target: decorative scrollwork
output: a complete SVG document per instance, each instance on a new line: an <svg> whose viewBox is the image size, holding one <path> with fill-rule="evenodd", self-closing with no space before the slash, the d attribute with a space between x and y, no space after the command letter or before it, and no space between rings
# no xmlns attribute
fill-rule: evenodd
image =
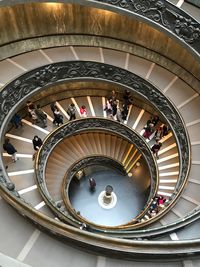
<svg viewBox="0 0 200 267"><path fill-rule="evenodd" d="M51 86L55 82L62 82L66 80L77 79L94 79L106 81L119 84L125 88L131 90L140 95L148 101L165 117L174 133L178 145L180 164L180 175L175 190L178 190L184 186L190 167L190 148L188 135L181 118L175 107L173 105L160 91L151 84L140 77L126 70L106 64L94 62L80 61L72 61L70 62L61 62L52 64L38 68L24 74L3 88L0 93L0 125L2 125L0 132L1 139L3 136L4 130L11 117L15 112L16 106L25 102L29 95L35 93L45 87ZM77 124L70 124L70 126L63 129L58 133L59 138L62 138L72 132L76 131ZM140 144L140 149L142 153L146 154L146 147ZM52 139L51 144L47 145L46 152L54 145L54 139ZM36 73L41 73L40 77L41 81L38 84L36 77ZM111 127L115 131L114 126L110 126L110 121L104 123L103 127L109 124L109 128ZM46 159L48 153L43 151L42 158ZM120 131L123 136L124 130L122 126ZM131 134L127 133L127 137L131 139ZM39 167L39 173L43 171L42 167ZM90 122L86 125L90 128ZM2 182L1 186L5 186ZM136 145L138 145L134 139Z"/></svg>
<svg viewBox="0 0 200 267"><path fill-rule="evenodd" d="M182 16L178 15L176 20L175 22L174 29L178 36L183 39L187 42L189 43L193 43L196 40L200 39L200 29L199 24L193 21L189 17L189 19Z"/></svg>
<svg viewBox="0 0 200 267"><path fill-rule="evenodd" d="M131 1L134 8L136 12L146 16L156 22L160 23L164 26L168 28L170 28L170 25L166 17L166 10L167 12L166 4L164 1L158 0L160 1L150 0L143 0L141 1Z"/></svg>
<svg viewBox="0 0 200 267"><path fill-rule="evenodd" d="M7 179L6 178L3 174L3 171L1 167L0 168L0 183L7 189L11 192L12 192L12 194L19 198L20 198L20 197L19 193L15 190L15 185ZM24 201L22 198L20 199Z"/></svg>
<svg viewBox="0 0 200 267"><path fill-rule="evenodd" d="M40 70L30 77L31 78L33 79L33 83L40 86L45 86L49 81L53 82L57 81L58 77L58 73L60 68L59 67L55 67L51 65L44 67L44 69Z"/></svg>
<svg viewBox="0 0 200 267"><path fill-rule="evenodd" d="M164 117L166 117L172 128L173 129L178 142L180 155L184 155L184 157L181 156L182 162L181 179L180 183L183 183L184 177L186 176L188 169L190 151L188 143L188 137L181 119L173 105L170 102L163 94L152 85L138 76L125 70L109 65L92 62L63 62L42 67L25 74L8 85L2 90L0 97L0 111L1 109L0 121L2 124L5 117L10 114L10 110L14 107L16 103L21 102L28 94L38 90L44 86L50 85L56 81L62 81L66 79L77 78L89 78L94 79L94 78L106 80L119 83L130 88L150 101L154 105L156 109L160 110ZM59 132L60 139L67 134L76 130L76 125L72 124L69 127ZM37 73L41 73L39 85L38 82L34 82ZM145 147L141 147L142 153L145 153ZM123 134L123 127L121 127L121 134ZM106 128L108 123L109 122L104 122ZM51 140L51 147L53 144L54 140ZM90 127L90 122L88 122L88 127Z"/></svg>
<svg viewBox="0 0 200 267"><path fill-rule="evenodd" d="M95 0L102 3L109 4L113 6L121 8L147 18L147 19L152 21L167 29L169 31L175 35L180 39L189 44L195 50L200 53L199 39L200 37L200 24L182 10L176 7L170 3L166 1L162 0Z"/></svg>

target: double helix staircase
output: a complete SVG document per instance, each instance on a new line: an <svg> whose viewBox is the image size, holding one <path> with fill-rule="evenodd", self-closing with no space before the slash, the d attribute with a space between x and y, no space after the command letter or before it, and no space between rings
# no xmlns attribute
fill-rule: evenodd
<svg viewBox="0 0 200 267"><path fill-rule="evenodd" d="M113 159L121 163L128 170L134 166L141 156L137 149L133 149L133 145L126 141L121 138L111 134L105 133L89 133L85 133L70 137L65 140L55 148L49 157L47 162L45 174L46 180L46 184L48 191L52 198L56 202L62 200L61 190L63 179L67 170L71 167L71 165L77 162L82 158L92 156L99 156L108 157Z"/></svg>
<svg viewBox="0 0 200 267"><path fill-rule="evenodd" d="M5 165L8 165L8 174L11 180L15 185L20 195L37 210L44 213L53 218L55 217L48 208L38 192L34 172L32 157L34 152L32 146L32 139L35 134L44 139L46 135L54 129L52 115L49 105L42 108L48 114L48 127L44 129L37 125L32 125L28 118L23 119L23 127L20 129L11 129L6 135L17 148L19 160L16 164L9 164L10 158L4 152L4 157ZM165 93L168 97L173 98L173 100L180 109L187 119L186 123L192 143L192 157L193 159L188 186L185 191L181 196L178 202L161 220L150 226L150 228L159 227L175 221L184 216L189 212L198 206L198 194L191 196L190 192L198 191L198 181L194 172L197 173L199 168L198 159L198 135L196 135L198 128L198 103L199 99L197 93L192 93L190 88L185 84L185 96L177 97L178 92L182 93L181 89L183 85L183 81L176 81L176 85L170 87ZM118 142L114 137L106 139L97 134L88 139L88 134L83 134L83 138L77 140L74 136L69 144L65 145L66 150L62 152L61 148L55 153L54 162L48 174L49 179L48 184L49 188L53 188L53 195L55 195L55 201L60 200L60 194L58 187L54 187L55 176L60 180L66 170L66 162L63 162L63 159L69 160L75 160L79 153L90 153L92 148L92 153L99 153L103 152L110 155L111 151L114 152L108 144L119 145L114 148L121 152L122 161L126 160L127 165L129 157L133 151L126 144L122 143L120 147ZM170 198L174 190L178 178L179 170L179 160L176 143L172 133L168 133L170 134L161 140L163 144L159 154L159 158L157 162L159 170L159 186L158 193ZM105 97L88 96L74 97L57 102L58 105L64 117L64 122L68 122L68 117L66 113L67 108L70 103L75 103L78 111L81 104L85 105L88 111L88 116L97 116L104 117L106 116L104 111ZM134 129L142 135L146 122L150 116L150 113L134 105L131 105L127 121L127 126ZM196 112L188 114L186 107L192 105ZM153 143L153 140L149 142L150 147ZM103 144L100 148L99 141ZM63 166L63 170L57 166ZM63 156L59 158L59 153ZM77 118L80 116L77 113ZM155 82L155 76L153 81Z"/></svg>
<svg viewBox="0 0 200 267"><path fill-rule="evenodd" d="M83 157L94 155L104 155L115 159L123 164L127 172L131 172L136 163L140 159L141 155L133 145L119 137L106 133L92 133L88 132L80 135L73 136L67 139L55 148L48 159L46 170L46 184L49 192L54 201L56 202L61 200L61 186L63 178L69 166ZM41 198L37 190L37 186L34 179L34 171L32 157L33 149L29 150L29 154L25 151L28 142L30 148L33 136L37 135L43 138L55 128L52 117L52 113L48 104L48 106L42 108L47 114L48 121L47 128L43 129L38 125L33 125L28 117L22 120L24 125L21 129L12 129L6 136L12 138L12 142L15 146L15 141L17 141L16 146L18 146L19 140L22 142L21 151L18 150L18 157L21 159L14 165L9 164L10 159L5 152L5 164L9 166L8 170L8 174L11 180L15 185L20 194L22 193L25 200L38 210L45 209L45 203ZM159 152L159 159L157 160L159 172L159 176L158 193L168 198L173 194L179 174L179 170L178 153L175 140L171 132L161 140L162 144L162 148ZM105 97L96 97L86 96L84 97L73 98L56 102L67 122L69 118L66 112L67 108L70 103L74 103L77 109L77 117L80 117L79 110L83 102L88 109L88 115L106 116L104 110ZM131 105L129 110L129 114L126 123L127 126L135 130L142 135L144 127L151 114L142 109L138 108L137 106ZM32 184L29 184L28 188L24 188L22 180L27 180L27 175L31 176ZM146 140L151 148L155 141L152 135L152 140ZM30 163L25 163L26 169L21 171L21 165L23 160ZM30 130L31 138L27 138ZM15 181L20 180L20 185ZM132 120L135 116L135 121Z"/></svg>
<svg viewBox="0 0 200 267"><path fill-rule="evenodd" d="M103 47L79 46L71 45L37 50L8 58L1 61L0 66L1 73L0 82L2 87L10 81L32 69L51 63L72 60L89 60L108 63L128 70L141 76L157 86L175 105L182 116L188 132L191 144L191 167L187 184L176 203L167 214L156 222L148 226L144 229L156 231L172 223L183 220L185 216L199 207L200 201L199 191L200 187L199 173L200 169L200 141L199 137L200 113L200 96L191 86L169 71L152 62L122 51L107 49ZM0 204L1 222L0 233L4 242L0 242L0 251L10 256L33 266L48 266L59 266L73 260L74 266L80 264L80 258L83 266L119 266L132 266L131 262L113 260L108 257L105 258L85 253L64 244L35 229L34 225L29 224L25 219L16 213L1 199ZM10 179L15 185L16 189L22 198L40 213L46 215L54 220L58 220L45 203L39 192L35 177L34 168L32 140L33 136L37 135L44 139L55 127L52 122L52 114L48 105L42 107L48 115L48 127L44 129L37 125L32 125L28 117L23 117L23 127L19 129L10 128L6 135L17 148L19 160L15 164L11 163L11 158L3 152L4 165L8 167L7 172ZM48 162L47 174L47 187L56 201L60 201L60 184L56 182L61 180L67 168L67 164L71 164L82 154L98 153L117 157L127 168L131 168L137 156L135 155L131 160L135 148L115 136L97 133L85 133L79 136L71 137L70 143L67 139L64 147L56 148ZM163 144L157 162L159 170L159 181L158 194L162 194L168 198L173 194L179 174L179 159L176 141L171 132L167 137L161 140ZM104 110L106 97L87 93L87 95L67 97L58 97L57 102L64 117L64 122L69 121L66 111L69 104L74 103L78 110L81 105L86 105L88 116L106 117ZM181 230L176 229L166 234L157 236L156 241L182 241L186 240L192 244L193 240L199 238L199 219ZM150 115L145 109L133 104L130 109L127 121L127 126L141 133ZM151 266L194 266L199 266L199 259L191 261L159 262L147 263ZM200 15L184 2L184 8L198 19ZM153 145L153 139L148 145ZM146 238L152 239L146 233ZM137 261L136 266L142 266Z"/></svg>

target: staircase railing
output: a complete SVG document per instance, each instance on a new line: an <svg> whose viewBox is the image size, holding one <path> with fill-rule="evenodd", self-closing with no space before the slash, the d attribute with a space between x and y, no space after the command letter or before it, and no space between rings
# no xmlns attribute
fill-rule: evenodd
<svg viewBox="0 0 200 267"><path fill-rule="evenodd" d="M45 89L53 84L71 80L98 80L120 85L138 95L147 101L150 101L152 106L161 113L163 117L165 117L173 132L177 145L179 153L180 173L174 194L172 196L173 200L170 204L171 208L178 199L187 181L191 158L190 157L190 147L189 138L183 121L178 111L168 98L163 95L157 88L137 75L123 69L109 65L100 63L83 61L62 62L52 64L38 68L26 73L5 86L0 93L0 110L1 108L0 118L1 130L0 128L1 144L2 144L7 125L15 111L18 105L22 104L31 96L44 88ZM0 164L2 167L1 176L1 180L5 181L9 183L9 178L3 165L2 154L0 155ZM5 189L5 184L1 183L1 187ZM168 228L166 227L162 230L164 231ZM179 221L177 225L181 225ZM196 213L193 214L196 218Z"/></svg>

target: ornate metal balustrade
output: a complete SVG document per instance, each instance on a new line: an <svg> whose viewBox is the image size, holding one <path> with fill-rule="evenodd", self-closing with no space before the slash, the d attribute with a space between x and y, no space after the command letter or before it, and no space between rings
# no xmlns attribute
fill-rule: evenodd
<svg viewBox="0 0 200 267"><path fill-rule="evenodd" d="M40 90L45 89L55 83L72 80L83 80L87 79L92 80L99 80L115 84L115 83L119 84L125 88L133 91L143 97L146 101L150 101L153 106L166 118L169 124L172 129L178 145L180 165L180 174L178 182L176 186L177 191L181 192L186 183L190 165L190 148L188 135L181 117L172 103L154 86L140 77L128 71L109 65L100 63L88 62L83 62L65 62L47 65L36 69L26 73L3 88L0 95L0 107L1 111L0 116L1 131L0 129L1 145L3 142L3 137L5 133L7 125L18 106L23 103L34 94ZM2 164L2 154L0 160L2 168L0 172L1 178L1 189L6 195L7 199L9 199L9 191L4 187L10 183L10 181ZM160 233L168 231L166 226L163 230L159 229ZM178 195L175 191L174 200L178 200ZM195 210L193 219L198 217L197 213ZM177 226L183 225L182 222L178 222ZM13 200L9 202L13 205ZM18 202L18 198L14 197ZM22 206L26 204L21 203Z"/></svg>
<svg viewBox="0 0 200 267"><path fill-rule="evenodd" d="M185 184L185 178L187 177L190 165L190 148L188 135L182 119L174 106L167 97L166 97L154 86L140 77L126 70L106 64L90 62L67 62L57 63L42 67L29 72L12 82L3 89L0 96L0 107L1 111L0 118L0 122L2 125L1 132L1 138L4 134L5 128L17 105L23 102L34 93L55 83L76 79L77 80L93 79L97 80L98 79L113 83L119 84L125 88L133 91L141 96L147 101L148 101L165 117L172 129L178 145L180 162L180 175L179 180L175 188L180 190L180 188Z"/></svg>
<svg viewBox="0 0 200 267"><path fill-rule="evenodd" d="M148 238L160 236L160 235L165 234L173 233L173 232L186 226L190 224L199 219L200 219L200 208L199 206L193 210L185 216L183 218L179 219L178 220L163 227L163 226L152 228L154 229L146 229L142 231L135 229L137 230L127 232L118 230L118 232L109 230L106 234L108 234L111 236L116 237L120 237L137 240L137 238ZM99 229L95 230L98 231L98 230ZM101 234L103 234L102 231Z"/></svg>
<svg viewBox="0 0 200 267"><path fill-rule="evenodd" d="M190 51L198 56L200 55L200 24L192 17L181 9L177 7L169 2L164 0L95 0L91 1L87 0L83 1L77 0L61 0L55 2L64 3L72 3L100 8L113 11L118 13L125 14L129 16L135 16L141 19L145 20L145 22L166 32L170 36L174 38L183 44ZM1 6L7 6L19 3L26 3L27 1L20 0L16 1L8 0L2 0L0 3ZM48 2L48 0L44 1L38 0L33 1L34 2Z"/></svg>
<svg viewBox="0 0 200 267"><path fill-rule="evenodd" d="M108 4L106 6L108 10L110 4L111 11L113 6L116 11L115 7L119 9L118 13L119 12L126 11L133 13L141 18L144 18L152 24L154 23L160 26L164 30L173 35L187 45L190 50L191 48L199 54L200 54L200 26L198 22L184 11L180 9L168 2L163 0L96 0L96 2L104 4Z"/></svg>
<svg viewBox="0 0 200 267"><path fill-rule="evenodd" d="M85 248L100 252L109 253L115 253L120 252L120 257L133 258L137 258L141 250L143 255L149 258L164 258L170 248L171 254L171 258L177 259L178 257L187 256L189 250L190 255L199 254L200 248L200 240L192 240L167 242L161 242L129 241L117 239L113 240L106 236L104 240L95 235L69 227L38 213L28 205L22 203L16 195L16 190L13 195L8 192L9 189L12 193L14 189L13 185L9 185L10 182L2 163L2 157L0 163L1 166L0 173L1 190L5 199L24 215L30 218L42 227L62 238L66 238L71 241L81 242ZM151 12L155 12L148 15L148 10L141 15L138 10L138 16L142 16L151 22L159 25L163 28L162 19L167 15L171 22L169 9L175 10L174 20L176 23L172 25L172 30L166 27L167 31L180 39L181 42L188 44L188 49L199 54L200 49L199 34L199 24L183 11L173 6L166 1L142 1L143 4L149 3L151 6ZM0 118L1 132L1 145L6 126L8 121L11 117L18 105L42 87L39 83L32 85L28 77L30 73L14 81L2 90L0 98L0 102L1 114ZM184 226L200 217L200 210L196 209L181 220L167 226L148 230L149 235L156 235L169 232ZM184 175L179 177L183 180L187 176L189 168L185 167L190 163L190 148L187 142L188 138L184 126L180 127L178 126L174 129L183 131L178 134L177 140L184 140L179 147L179 151L186 145L180 158L187 157L181 167L185 168ZM130 3L135 1L117 0L108 6L118 5L122 11L131 11L127 8L119 5ZM21 1L2 0L0 5L5 5L27 2ZM51 73L45 80L44 86L51 85ZM176 116L171 116L169 120L174 127L176 120ZM169 105L170 108L166 108L163 113L175 110ZM43 73L45 78L47 69L43 68L39 68ZM151 84L149 88L145 86L145 91L151 91ZM167 107L169 102L164 100L164 106ZM182 118L178 118L178 125L182 122ZM95 1L104 3L106 7L106 1ZM59 1L62 2L71 2L69 1ZM79 1L73 0L74 3ZM93 2L85 0L85 2ZM160 7L164 4L164 8ZM116 82L120 83L120 79ZM148 95L144 98L148 99Z"/></svg>

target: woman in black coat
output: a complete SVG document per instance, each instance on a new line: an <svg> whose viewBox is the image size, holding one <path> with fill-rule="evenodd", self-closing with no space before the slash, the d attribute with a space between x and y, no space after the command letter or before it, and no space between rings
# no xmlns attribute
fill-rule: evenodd
<svg viewBox="0 0 200 267"><path fill-rule="evenodd" d="M17 157L16 154L17 150L15 148L10 142L9 138L7 138L6 140L5 138L5 143L3 144L3 148L8 154L12 156L12 161L15 162L17 161Z"/></svg>
<svg viewBox="0 0 200 267"><path fill-rule="evenodd" d="M33 141L32 139L33 146L35 151L40 150L38 149L42 146L43 142L41 139L42 138L37 137L39 136L34 136Z"/></svg>

